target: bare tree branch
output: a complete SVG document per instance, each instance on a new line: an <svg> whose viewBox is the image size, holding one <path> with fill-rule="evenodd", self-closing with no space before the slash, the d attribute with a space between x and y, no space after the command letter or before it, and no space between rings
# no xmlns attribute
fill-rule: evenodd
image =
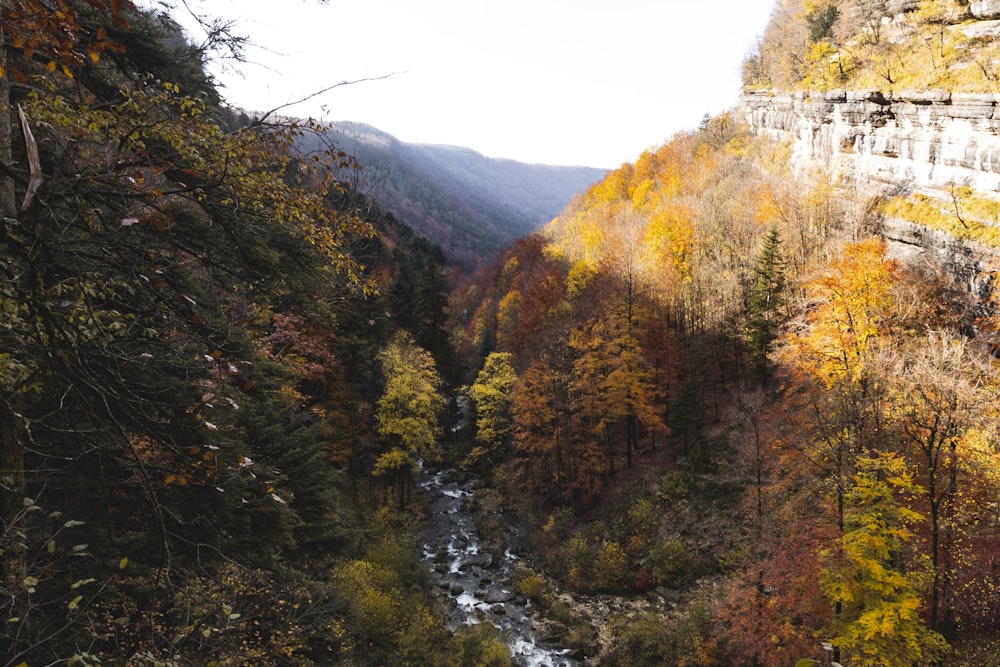
<svg viewBox="0 0 1000 667"><path fill-rule="evenodd" d="M395 76L399 72L395 72L377 77L370 77L348 81L343 81L333 84L304 96L300 98L275 107L265 112L255 123L262 124L270 117L284 109L302 104L339 87L361 83L384 80Z"/></svg>
<svg viewBox="0 0 1000 667"><path fill-rule="evenodd" d="M21 206L21 211L26 211L30 206L38 189L44 181L44 177L41 168L38 147L22 107L18 103L18 113L26 145L30 178L23 202Z"/></svg>

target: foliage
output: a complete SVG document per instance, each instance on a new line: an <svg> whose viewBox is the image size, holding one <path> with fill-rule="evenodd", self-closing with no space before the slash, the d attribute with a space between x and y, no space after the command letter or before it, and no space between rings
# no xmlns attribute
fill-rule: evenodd
<svg viewBox="0 0 1000 667"><path fill-rule="evenodd" d="M488 622L464 626L457 631L454 642L455 648L450 654L447 664L456 667L461 667L465 665L475 665L485 667L509 667L511 660L509 650L493 625Z"/></svg>
<svg viewBox="0 0 1000 667"><path fill-rule="evenodd" d="M809 27L809 37L811 41L815 42L832 37L832 29L839 16L839 10L837 6L831 3L824 7L818 6L814 7L806 16L806 21Z"/></svg>
<svg viewBox="0 0 1000 667"><path fill-rule="evenodd" d="M488 356L474 383L468 390L468 395L475 402L476 416L476 440L484 447L486 456L490 456L507 442L513 432L513 421L510 413L512 400L511 393L517 378L511 363L511 353L494 352ZM474 462L476 457L470 456L470 462ZM473 452L480 453L480 449Z"/></svg>
<svg viewBox="0 0 1000 667"><path fill-rule="evenodd" d="M441 381L430 353L418 347L408 333L401 330L378 356L382 369L385 387L378 403L375 415L378 431L385 438L387 447L375 460L372 471L375 476L389 476L396 483L399 502L401 506L405 503L405 485L415 470L419 459L433 460L437 457L436 444L441 431L439 416L446 403L440 392Z"/></svg>
<svg viewBox="0 0 1000 667"><path fill-rule="evenodd" d="M646 565L652 583L656 585L678 586L684 583L691 565L687 546L683 540L678 538L674 538L655 542L651 545L647 553Z"/></svg>
<svg viewBox="0 0 1000 667"><path fill-rule="evenodd" d="M199 51L184 43L176 23L123 2L60 2L4 2L5 61L0 62L2 108L22 110L23 143L0 133L3 167L0 317L0 506L4 626L0 630L3 665L127 661L131 664L325 664L331 655L349 656L379 618L399 620L406 642L380 645L385 661L443 662L438 640L450 640L438 617L412 592L417 551L366 550L358 536L373 527L366 489L380 432L408 457L430 451L438 431L438 377L427 355L401 343L392 349L392 264L435 249L399 246L396 259L390 252L339 175L356 167L352 158L329 144L303 153L304 137L323 129L314 121L252 119L220 106ZM397 313L447 359L443 333L443 269L428 263L417 300ZM407 373L427 383L421 423L399 424L387 416L393 400L405 400ZM381 424L376 418L376 357L383 346L389 375Z"/></svg>
<svg viewBox="0 0 1000 667"><path fill-rule="evenodd" d="M620 590L630 584L628 568L628 560L625 551L617 542L604 540L598 549L592 567L593 586L598 590Z"/></svg>
<svg viewBox="0 0 1000 667"><path fill-rule="evenodd" d="M912 491L912 482L905 471L903 460L888 453L876 457L859 459L854 485L848 493L844 532L839 548L828 550L822 555L829 565L821 584L826 595L841 608L831 624L831 640L852 654L852 661L862 665L885 666L936 660L948 646L943 637L927 627L920 616L921 592L926 586L926 572L920 569L904 570L896 563L912 536L910 526L923 517L901 505L894 495L896 491Z"/></svg>
<svg viewBox="0 0 1000 667"><path fill-rule="evenodd" d="M683 665L687 667L698 667L716 664L713 657L711 643L709 639L710 618L706 602L699 599L691 602L676 618L667 620L654 613L646 613L630 621L620 629L612 654L606 664L617 665Z"/></svg>

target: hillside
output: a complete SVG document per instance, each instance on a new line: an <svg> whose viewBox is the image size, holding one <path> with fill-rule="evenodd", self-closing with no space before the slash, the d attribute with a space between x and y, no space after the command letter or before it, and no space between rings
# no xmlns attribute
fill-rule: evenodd
<svg viewBox="0 0 1000 667"><path fill-rule="evenodd" d="M204 52L186 43L177 24L158 11L136 9L130 2L48 2L2 3L4 46L0 53L0 238L0 665L230 665L487 664L509 652L492 628L452 631L423 589L427 576L417 538L425 508L413 499L417 461L435 459L452 356L444 323L448 274L440 249L351 190L340 178L351 158L334 148L301 155L301 140L316 127L299 119L252 120L225 106L204 69Z"/></svg>
<svg viewBox="0 0 1000 667"><path fill-rule="evenodd" d="M358 159L363 168L358 184L360 189L417 232L443 248L448 259L468 269L480 266L516 239L536 231L555 216L574 196L604 176L606 170L586 167L568 167L527 164L505 159L492 159L466 148L401 142L392 136L364 124L341 122L330 126L329 137L333 143Z"/></svg>
<svg viewBox="0 0 1000 667"><path fill-rule="evenodd" d="M741 106L638 156L577 197L542 231L508 249L483 276L455 297L461 356L468 360L481 425L466 462L485 473L508 503L532 521L533 558L523 586L540 592L540 605L585 665L734 665L961 666L999 664L995 581L1000 523L992 511L998 496L1000 373L996 359L997 175L996 2L780 1L758 50L748 58ZM509 386L506 403L489 391Z"/></svg>
<svg viewBox="0 0 1000 667"><path fill-rule="evenodd" d="M721 116L616 170L575 201L541 233L520 241L453 301L461 353L469 368L479 427L464 463L488 477L504 499L531 523L532 560L522 580L568 645L590 665L719 665L785 667L807 658L857 666L996 664L994 580L999 522L980 511L997 497L999 371L974 331L996 330L996 315L932 257L901 263L878 234L878 218L860 195L825 178L793 174L788 146L751 134L748 127ZM830 655L815 638L829 638Z"/></svg>

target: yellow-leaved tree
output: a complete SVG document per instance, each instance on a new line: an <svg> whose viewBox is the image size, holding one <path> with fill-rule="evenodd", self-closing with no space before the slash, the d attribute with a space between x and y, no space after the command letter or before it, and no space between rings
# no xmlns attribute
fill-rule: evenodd
<svg viewBox="0 0 1000 667"><path fill-rule="evenodd" d="M490 457L509 440L513 432L514 425L511 411L512 393L517 377L511 362L512 354L503 352L494 352L489 354L473 385L468 389L468 394L475 404L477 430L476 435L477 446L473 448L465 463L471 465L483 456Z"/></svg>
<svg viewBox="0 0 1000 667"><path fill-rule="evenodd" d="M408 490L419 459L436 459L436 444L441 432L439 415L446 403L440 390L441 382L432 356L416 344L410 334L401 330L378 356L382 369L385 387L377 406L375 415L378 430L385 440L386 448L376 459L372 474L385 478L395 486L398 502L401 507L406 504Z"/></svg>
<svg viewBox="0 0 1000 667"><path fill-rule="evenodd" d="M841 609L829 626L830 639L850 655L849 664L865 667L893 667L912 664L928 664L941 656L947 649L947 643L941 635L927 627L921 617L922 593L928 586L927 561L919 561L908 568L902 566L902 552L913 537L911 526L923 517L904 506L895 494L916 491L904 460L895 454L885 452L859 458L853 485L847 495L844 532L838 544L822 553L826 566L821 585L826 596Z"/></svg>

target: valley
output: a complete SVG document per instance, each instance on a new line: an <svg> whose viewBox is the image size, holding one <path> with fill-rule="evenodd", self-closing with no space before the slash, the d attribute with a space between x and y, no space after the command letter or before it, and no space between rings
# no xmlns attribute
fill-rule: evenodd
<svg viewBox="0 0 1000 667"><path fill-rule="evenodd" d="M120 2L4 2L0 105L9 111L0 140L0 603L0 667L55 665L146 667L285 665L543 666L962 667L1000 662L1000 430L1000 324L995 293L1000 217L997 105L1000 76L1000 6L955 0L779 0L766 31L744 61L739 103L607 170L522 164L455 147L405 143L373 127L230 108L206 71L207 51L189 42L168 11ZM239 37L221 24L215 37L239 53Z"/></svg>

